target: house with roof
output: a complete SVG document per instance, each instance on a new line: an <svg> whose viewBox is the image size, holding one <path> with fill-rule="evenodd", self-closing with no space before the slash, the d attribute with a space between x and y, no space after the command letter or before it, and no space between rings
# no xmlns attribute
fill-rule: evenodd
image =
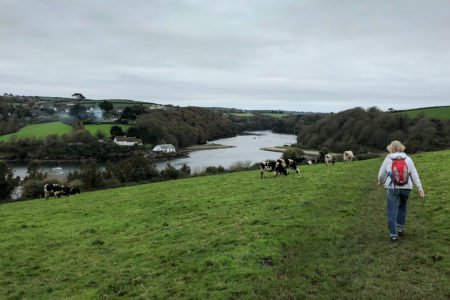
<svg viewBox="0 0 450 300"><path fill-rule="evenodd" d="M176 151L175 147L171 144L162 144L155 146L152 150L152 151L157 152L166 152L164 153L176 152Z"/></svg>
<svg viewBox="0 0 450 300"><path fill-rule="evenodd" d="M116 136L114 139L114 143L121 146L132 146L136 144L138 145L142 145L142 141L140 138L132 137L120 136Z"/></svg>

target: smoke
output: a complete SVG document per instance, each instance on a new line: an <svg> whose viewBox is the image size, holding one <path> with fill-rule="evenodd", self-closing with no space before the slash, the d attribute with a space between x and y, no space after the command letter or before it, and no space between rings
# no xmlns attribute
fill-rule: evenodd
<svg viewBox="0 0 450 300"><path fill-rule="evenodd" d="M101 108L97 107L96 107L92 109L92 114L93 114L95 119L99 121L103 120L103 112Z"/></svg>

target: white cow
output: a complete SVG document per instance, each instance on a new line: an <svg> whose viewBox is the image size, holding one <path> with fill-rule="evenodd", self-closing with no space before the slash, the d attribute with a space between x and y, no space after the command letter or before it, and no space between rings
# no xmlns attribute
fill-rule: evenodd
<svg viewBox="0 0 450 300"><path fill-rule="evenodd" d="M328 164L331 163L334 165L334 161L333 156L329 153L328 152L325 156L325 162L328 167Z"/></svg>
<svg viewBox="0 0 450 300"><path fill-rule="evenodd" d="M354 155L352 151L348 150L346 151L344 151L343 155L343 159L344 163L352 162L354 158Z"/></svg>

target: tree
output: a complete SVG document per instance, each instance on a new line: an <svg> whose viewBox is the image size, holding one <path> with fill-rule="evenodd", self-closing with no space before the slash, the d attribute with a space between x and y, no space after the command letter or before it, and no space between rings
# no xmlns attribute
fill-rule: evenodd
<svg viewBox="0 0 450 300"><path fill-rule="evenodd" d="M14 178L14 176L12 168L4 161L0 161L0 201L5 200L7 200L14 189L19 185L20 181L20 177L18 176Z"/></svg>
<svg viewBox="0 0 450 300"><path fill-rule="evenodd" d="M103 101L99 104L99 106L102 110L106 112L110 111L114 108L112 103L108 101L105 100Z"/></svg>
<svg viewBox="0 0 450 300"><path fill-rule="evenodd" d="M80 100L84 100L86 98L80 93L76 93L72 94L72 98L73 96L76 100L77 98L77 104L80 105Z"/></svg>
<svg viewBox="0 0 450 300"><path fill-rule="evenodd" d="M74 99L81 100L85 99L85 97L80 93L75 93L71 96L74 97L76 98Z"/></svg>
<svg viewBox="0 0 450 300"><path fill-rule="evenodd" d="M96 161L94 160L90 160L92 161L84 161L81 163L79 176L83 184L86 189L93 188L97 188L102 186L103 182L102 183L101 171L98 166Z"/></svg>
<svg viewBox="0 0 450 300"><path fill-rule="evenodd" d="M127 136L134 137L138 137L138 130L134 127L130 127L127 131Z"/></svg>
<svg viewBox="0 0 450 300"><path fill-rule="evenodd" d="M33 160L31 161L30 161L27 167L27 174L25 178L24 177L24 181L33 180L41 180L47 175L41 172L42 165L42 161L38 160Z"/></svg>
<svg viewBox="0 0 450 300"><path fill-rule="evenodd" d="M121 127L116 125L115 125L110 128L110 133L112 137L113 138L117 136L123 136L124 134L124 133Z"/></svg>
<svg viewBox="0 0 450 300"><path fill-rule="evenodd" d="M79 104L75 104L70 110L69 114L73 117L79 120L83 120L86 119L87 115L86 110L83 106Z"/></svg>

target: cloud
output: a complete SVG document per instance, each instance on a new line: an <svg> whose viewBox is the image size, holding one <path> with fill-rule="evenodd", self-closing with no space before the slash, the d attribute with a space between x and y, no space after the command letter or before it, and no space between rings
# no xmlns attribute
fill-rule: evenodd
<svg viewBox="0 0 450 300"><path fill-rule="evenodd" d="M450 88L450 42L448 38L450 5L447 1L363 1L180 1L50 1L24 1L2 0L0 14L0 35L4 46L0 48L0 92L28 95L69 96L77 90L92 99L121 98L150 101L166 104L233 107L248 109L280 109L314 111L337 111L357 106L399 109L435 105L447 105Z"/></svg>

